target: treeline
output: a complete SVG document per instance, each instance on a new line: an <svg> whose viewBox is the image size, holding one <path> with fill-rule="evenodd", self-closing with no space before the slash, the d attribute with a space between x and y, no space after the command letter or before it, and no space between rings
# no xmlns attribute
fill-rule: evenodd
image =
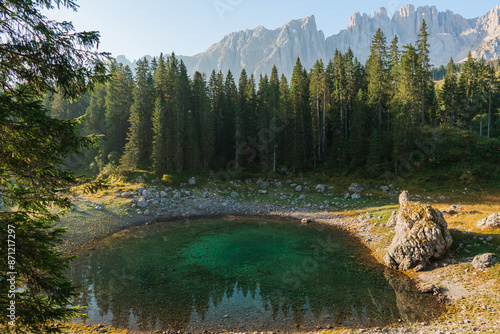
<svg viewBox="0 0 500 334"><path fill-rule="evenodd" d="M320 59L309 72L297 61L290 81L274 67L270 75L250 76L243 69L237 82L230 71L226 74L213 72L208 76L197 72L190 79L184 64L173 55L165 57L161 55L149 62L145 59L139 61L134 76L128 67L113 62L109 67L114 79L72 104L55 96L47 103L54 115L64 118L81 116L83 105L87 104L82 133L103 135L100 147L89 154L87 163L98 173L107 166L153 170L159 175L175 171L209 169L239 169L269 171L285 166L292 169L311 169L321 164L336 168L367 171L372 175L399 168L398 161L414 149L425 132L433 127L446 126L469 130L479 121L481 135L495 137L498 133L497 115L498 79L490 63L476 60L470 55L459 71L456 64L450 59L442 87L437 87L432 79L427 28L423 20L418 40L399 49L397 36L388 45L380 28L373 37L370 56L365 65L361 64L349 49L345 54L338 52L326 64Z"/></svg>

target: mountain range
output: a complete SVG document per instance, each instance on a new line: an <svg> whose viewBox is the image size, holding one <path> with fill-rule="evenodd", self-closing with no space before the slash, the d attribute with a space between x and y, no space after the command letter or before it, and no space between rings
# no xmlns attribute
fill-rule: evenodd
<svg viewBox="0 0 500 334"><path fill-rule="evenodd" d="M178 56L183 60L191 74L197 71L211 73L214 69L225 73L229 70L237 77L244 67L249 74L270 73L273 65L277 66L280 72L290 78L297 58L300 57L303 66L309 70L317 59L326 60L332 58L336 49L343 53L350 47L360 62L364 63L369 55L371 40L376 31L380 27L385 36L389 45L394 36L399 36L399 47L416 41L421 27L422 20L425 19L428 26L431 63L435 66L446 65L452 56L455 61L463 61L470 50L476 58L492 59L500 57L500 4L484 15L473 19L467 19L448 10L440 13L435 6L424 6L416 8L411 4L403 7L390 18L385 7L370 15L357 12L352 15L349 26L337 34L326 38L323 32L317 28L314 16L293 20L274 30L267 29L262 26L252 29L231 33L202 53L192 56ZM135 68L135 62L132 63L123 56L118 56L116 60Z"/></svg>

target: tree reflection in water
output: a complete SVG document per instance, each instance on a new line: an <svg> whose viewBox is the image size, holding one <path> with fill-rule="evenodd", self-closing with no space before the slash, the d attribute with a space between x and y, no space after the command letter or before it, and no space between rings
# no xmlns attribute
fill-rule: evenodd
<svg viewBox="0 0 500 334"><path fill-rule="evenodd" d="M93 251L83 253L72 265L69 276L75 285L82 286L75 304L89 306L89 323L108 323L116 327L143 330L231 330L310 329L319 326L377 326L389 324L401 318L419 321L437 314L437 303L432 297L419 294L408 279L392 271L386 271L370 257L367 249L348 233L319 225L302 226L294 221L265 221L244 218L227 220L166 223L157 226L135 229L103 242Z"/></svg>

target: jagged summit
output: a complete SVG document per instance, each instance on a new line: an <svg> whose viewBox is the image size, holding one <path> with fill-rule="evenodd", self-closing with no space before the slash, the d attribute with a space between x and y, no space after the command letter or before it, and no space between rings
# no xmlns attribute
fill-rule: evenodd
<svg viewBox="0 0 500 334"><path fill-rule="evenodd" d="M371 14L354 13L347 28L325 39L324 33L318 29L314 15L301 19L292 20L277 29L270 30L262 26L232 33L226 36L219 42L214 44L204 52L191 57L181 57L191 72L197 71L209 73L214 69L226 73L229 69L237 76L243 67L250 74L270 73L273 65L277 66L286 76L290 77L297 58L299 56L304 67L311 68L317 59L331 59L336 49L344 53L350 47L357 58L363 63L368 58L371 40L377 29L381 28L389 43L396 34L398 36L400 46L417 41L422 20L425 19L429 29L430 57L431 63L437 66L446 64L452 56L457 62L465 59L470 50L475 57L500 58L500 5L498 5L483 16L467 19L449 10L439 11L436 6L425 6L417 7L409 4L402 7L390 17L384 6Z"/></svg>

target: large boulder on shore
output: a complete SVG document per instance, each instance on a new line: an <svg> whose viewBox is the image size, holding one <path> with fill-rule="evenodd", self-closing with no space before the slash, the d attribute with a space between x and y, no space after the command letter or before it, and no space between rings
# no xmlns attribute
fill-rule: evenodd
<svg viewBox="0 0 500 334"><path fill-rule="evenodd" d="M444 255L451 246L453 241L451 234L447 228L447 224L441 212L433 208L429 205L418 202L409 201L409 196L407 192L403 192L400 197L400 210L396 217L395 235L384 259L386 265L394 269L405 270L413 269L417 271L424 269L431 259L437 259Z"/></svg>

